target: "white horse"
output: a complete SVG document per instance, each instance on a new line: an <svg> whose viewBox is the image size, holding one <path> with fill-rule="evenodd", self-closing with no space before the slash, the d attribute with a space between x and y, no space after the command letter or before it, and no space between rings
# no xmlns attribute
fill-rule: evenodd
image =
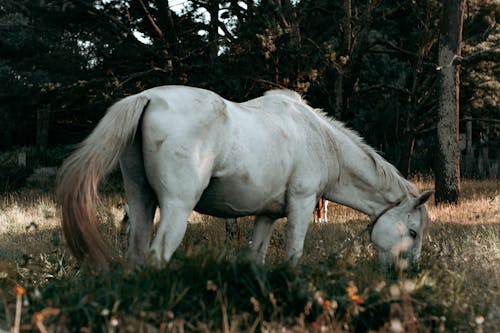
<svg viewBox="0 0 500 333"><path fill-rule="evenodd" d="M414 186L399 175L397 171L354 133L306 104L297 93L286 90L269 91L264 96L242 103L231 102L208 90L182 86L165 86L151 89L125 98L113 105L91 134L62 166L58 194L62 207L62 227L72 253L80 260L86 258L103 266L114 256L98 230L95 209L99 181L119 162L122 172L129 210L130 225L129 242L126 258L130 264L141 264L148 256L156 265L168 262L185 234L188 216L193 209L201 213L227 218L255 215L252 248L258 261L264 261L275 219L287 216L286 237L286 258L296 262L301 257L309 219L320 197L357 209L371 217L373 224L370 234L383 263L391 263L402 254L412 261L418 260L428 215L425 205L433 191L419 194ZM157 234L151 241L153 215L158 204L161 212Z"/></svg>

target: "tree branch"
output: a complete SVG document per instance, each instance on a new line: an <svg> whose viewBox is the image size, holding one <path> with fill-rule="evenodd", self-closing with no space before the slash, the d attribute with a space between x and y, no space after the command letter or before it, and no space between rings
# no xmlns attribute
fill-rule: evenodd
<svg viewBox="0 0 500 333"><path fill-rule="evenodd" d="M150 69L145 71L144 71L131 74L130 76L123 81L119 83L119 85L120 87L131 81L148 75L155 72L167 73L168 72L163 69L158 67L154 67Z"/></svg>
<svg viewBox="0 0 500 333"><path fill-rule="evenodd" d="M222 30L224 32L225 36L226 37L233 41L235 40L235 39L232 33L228 30L226 26L223 22L220 21L219 20L218 25Z"/></svg>
<svg viewBox="0 0 500 333"><path fill-rule="evenodd" d="M156 23L153 17L144 3L143 0L136 0L140 3L143 10L146 16L146 17L155 31L161 39L164 39L164 35L162 31L158 25Z"/></svg>

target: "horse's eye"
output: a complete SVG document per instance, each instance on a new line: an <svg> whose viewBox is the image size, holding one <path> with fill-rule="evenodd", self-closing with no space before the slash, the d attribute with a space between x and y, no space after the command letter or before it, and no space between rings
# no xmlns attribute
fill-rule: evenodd
<svg viewBox="0 0 500 333"><path fill-rule="evenodd" d="M411 237L411 238L416 239L417 235L417 232L415 230L411 229L410 228L409 233Z"/></svg>

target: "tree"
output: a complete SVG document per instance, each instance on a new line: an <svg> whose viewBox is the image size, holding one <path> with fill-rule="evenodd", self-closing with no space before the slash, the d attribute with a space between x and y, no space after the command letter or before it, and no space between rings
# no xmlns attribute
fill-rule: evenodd
<svg viewBox="0 0 500 333"><path fill-rule="evenodd" d="M460 187L460 165L459 134L459 66L456 60L460 58L461 52L462 29L465 0L444 0L440 30L438 65L439 87L440 91L439 100L437 130L437 146L435 172L436 203L458 203Z"/></svg>
<svg viewBox="0 0 500 333"><path fill-rule="evenodd" d="M436 136L428 135L436 130L439 86L436 73L441 2L436 0L404 1L382 0L261 0L186 0L182 11L171 11L169 0L38 0L3 0L0 10L0 121L8 124L0 134L1 149L17 145L35 145L38 116L40 145L47 146L47 119L50 119L48 145L78 142L92 129L110 104L120 97L155 86L167 84L183 84L207 88L237 102L258 96L270 88L285 87L298 91L315 107L339 118L355 129L406 176L416 172L427 173L433 170ZM463 55L461 59L460 98L462 133L468 128L469 156L476 154L478 163L488 155L492 167L499 153L498 99L498 41L500 34L497 0L467 0L467 16L464 20Z"/></svg>
<svg viewBox="0 0 500 333"><path fill-rule="evenodd" d="M500 26L498 18L500 8L497 1L491 0L469 0L467 4L467 15L464 19L464 30L461 65L461 86L460 95L461 133L466 133L463 137L465 141L465 150L461 164L461 175L468 177L498 177L500 174L497 160L500 155L500 113L500 94L500 77L498 73L498 63L500 59L500 47L498 43L500 36Z"/></svg>

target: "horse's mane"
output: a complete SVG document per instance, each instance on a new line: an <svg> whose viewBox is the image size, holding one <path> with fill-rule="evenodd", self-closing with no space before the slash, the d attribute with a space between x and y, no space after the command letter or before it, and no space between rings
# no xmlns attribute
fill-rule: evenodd
<svg viewBox="0 0 500 333"><path fill-rule="evenodd" d="M298 101L303 103L307 103L306 102L299 93L296 92L292 90L284 89L275 89L267 91L266 91L263 96L273 95L277 95L292 99L293 100Z"/></svg>
<svg viewBox="0 0 500 333"><path fill-rule="evenodd" d="M393 184L398 186L402 191L414 196L418 196L418 191L414 185L403 177L397 169L397 168L388 162L371 146L365 143L364 139L353 130L348 128L341 122L329 117L322 109L314 109L315 112L332 126L339 130L355 143L360 149L367 154L374 163L380 180L382 185L385 185L384 189L388 189Z"/></svg>
<svg viewBox="0 0 500 333"><path fill-rule="evenodd" d="M311 108L303 98L301 95L294 91L285 89L274 89L266 92L264 95L279 95L304 104L323 120L340 131L359 147L362 151L366 153L374 163L381 183L384 189L387 189L393 185L397 186L404 192L414 196L418 196L418 191L412 183L406 180L394 166L388 162L373 148L364 142L363 138L358 135L355 131L348 128L342 123L328 116L323 110Z"/></svg>

